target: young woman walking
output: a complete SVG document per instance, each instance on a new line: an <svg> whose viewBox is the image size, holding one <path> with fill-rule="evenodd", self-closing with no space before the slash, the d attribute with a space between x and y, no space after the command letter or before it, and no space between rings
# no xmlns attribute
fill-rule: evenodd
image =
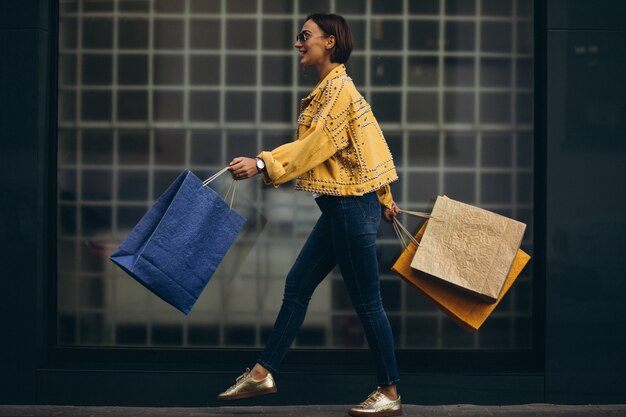
<svg viewBox="0 0 626 417"><path fill-rule="evenodd" d="M381 217L381 206L386 219L390 221L398 212L388 185L398 178L389 148L369 105L357 91L344 66L353 50L351 30L343 17L332 14L314 14L308 16L294 45L300 53L300 64L315 67L320 81L310 94L302 100L296 139L271 151L263 151L255 158L237 157L229 164L233 179L243 180L261 173L268 184L277 186L296 178L296 189L312 193L321 211L319 218L286 279L283 303L266 346L254 367L239 377L234 385L218 396L222 401L246 398L278 391L271 372L276 372L303 322L310 298L318 284L338 265L354 307L364 327L369 347L375 359L378 387L364 402L350 409L349 414L355 416L401 416L401 401L396 389L399 380L391 328L381 300L376 249L376 236Z"/></svg>

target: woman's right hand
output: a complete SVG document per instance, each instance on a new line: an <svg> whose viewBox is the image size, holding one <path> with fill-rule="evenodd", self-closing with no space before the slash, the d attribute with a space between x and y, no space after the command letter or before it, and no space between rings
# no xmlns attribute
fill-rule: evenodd
<svg viewBox="0 0 626 417"><path fill-rule="evenodd" d="M258 171L256 163L256 159L252 158L244 157L236 157L230 162L229 166L229 170L234 180L241 180L253 177L257 175Z"/></svg>

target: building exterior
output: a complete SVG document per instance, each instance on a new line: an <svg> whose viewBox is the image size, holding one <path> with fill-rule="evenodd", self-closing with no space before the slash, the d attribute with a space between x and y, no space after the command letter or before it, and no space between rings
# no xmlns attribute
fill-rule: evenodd
<svg viewBox="0 0 626 417"><path fill-rule="evenodd" d="M2 126L0 228L3 238L1 287L3 342L1 403L144 405L215 405L214 395L257 358L280 305L284 277L317 216L310 196L285 187L273 191L254 181L239 187L238 208L250 220L239 240L189 316L182 316L110 264L107 256L182 168L207 176L227 164L232 157L274 147L292 138L300 99L315 86L314 75L300 69L291 45L307 13L326 9L346 16L356 36L356 47L347 69L381 122L401 177L391 188L401 208L427 211L439 193L516 218L528 224L522 247L533 260L486 324L475 334L467 334L388 269L401 250L390 226L381 224L379 247L382 295L394 330L405 401L412 403L623 403L626 340L621 306L625 296L620 253L625 248L623 210L625 108L623 7L620 2L444 0L274 2L265 0L167 1L8 1L0 5ZM304 325L279 377L282 395L262 401L274 404L354 402L374 384L364 337L337 272L333 272L316 292Z"/></svg>

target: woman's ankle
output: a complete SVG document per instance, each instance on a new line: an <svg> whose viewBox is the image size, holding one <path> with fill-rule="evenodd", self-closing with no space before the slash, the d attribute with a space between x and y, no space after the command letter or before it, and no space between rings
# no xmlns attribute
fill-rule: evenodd
<svg viewBox="0 0 626 417"><path fill-rule="evenodd" d="M252 367L251 373L252 377L256 379L263 379L269 374L269 370L268 370L264 367L258 363L257 362L253 368Z"/></svg>
<svg viewBox="0 0 626 417"><path fill-rule="evenodd" d="M391 400L397 400L399 396L397 392L397 389L395 385L391 385L393 386L384 386L380 387L380 391Z"/></svg>

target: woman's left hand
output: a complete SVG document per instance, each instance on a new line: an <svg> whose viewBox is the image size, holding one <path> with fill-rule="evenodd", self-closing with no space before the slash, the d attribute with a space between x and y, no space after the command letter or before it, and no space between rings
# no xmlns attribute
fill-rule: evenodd
<svg viewBox="0 0 626 417"><path fill-rule="evenodd" d="M229 166L229 170L231 173L233 179L237 180L241 180L253 177L257 175L258 171L256 163L256 159L252 158L244 157L236 157L230 162Z"/></svg>
<svg viewBox="0 0 626 417"><path fill-rule="evenodd" d="M392 204L391 208L389 208L385 207L383 212L385 219L389 222L391 222L400 212L400 210L398 206L392 200Z"/></svg>

